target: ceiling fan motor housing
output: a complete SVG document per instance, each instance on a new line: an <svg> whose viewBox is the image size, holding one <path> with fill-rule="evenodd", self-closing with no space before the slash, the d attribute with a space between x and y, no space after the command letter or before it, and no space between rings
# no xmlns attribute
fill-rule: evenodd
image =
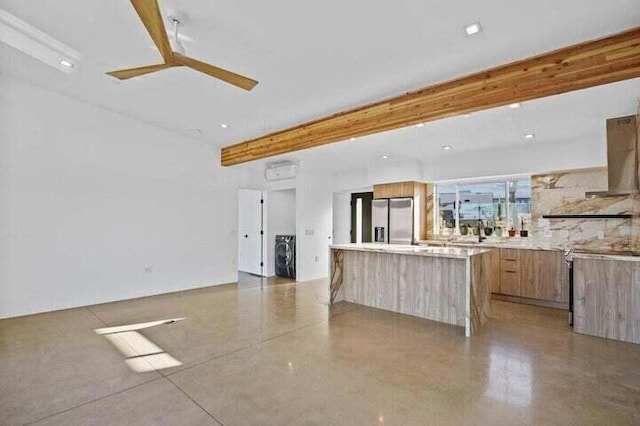
<svg viewBox="0 0 640 426"><path fill-rule="evenodd" d="M186 50L182 42L181 43L178 36L180 27L183 25L186 19L183 15L174 12L170 14L167 18L171 25L172 30L172 35L169 39L170 44L173 51L184 55L186 54Z"/></svg>
<svg viewBox="0 0 640 426"><path fill-rule="evenodd" d="M186 54L186 50L183 43L181 42L177 39L173 37L171 37L169 41L170 41L170 44L173 51L181 54L184 55Z"/></svg>

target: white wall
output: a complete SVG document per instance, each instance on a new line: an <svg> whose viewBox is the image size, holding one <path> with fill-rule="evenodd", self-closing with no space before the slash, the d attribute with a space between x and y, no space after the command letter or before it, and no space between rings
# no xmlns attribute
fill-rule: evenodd
<svg viewBox="0 0 640 426"><path fill-rule="evenodd" d="M284 190L279 190L267 191L266 202L267 217L266 236L266 267L267 276L271 276L275 275L275 257L274 252L276 235L296 235L296 194L295 189L288 189Z"/></svg>
<svg viewBox="0 0 640 426"><path fill-rule="evenodd" d="M333 208L332 206L333 213L333 235L332 240L334 244L344 244L352 242L350 233L351 227L351 193L347 192L342 193L333 193Z"/></svg>
<svg viewBox="0 0 640 426"><path fill-rule="evenodd" d="M423 177L423 165L421 161L417 159L401 159L399 160L390 159L386 160L378 160L373 164L368 166L367 173L368 184L370 185L393 182L414 181L422 181Z"/></svg>
<svg viewBox="0 0 640 426"><path fill-rule="evenodd" d="M458 179L490 177L517 174L531 174L562 170L606 166L606 141L596 138L595 139L572 141L563 141L556 143L531 143L514 147L460 153L452 151L444 155L419 160L393 162L383 166L372 166L336 173L336 189L351 192L370 190L374 184L410 180L433 182ZM421 173L416 172L416 164L421 164L423 169Z"/></svg>
<svg viewBox="0 0 640 426"><path fill-rule="evenodd" d="M297 264L297 280L302 281L328 277L328 254L332 231L332 196L334 184L331 174L323 171L309 169L310 164L301 163L302 172L299 178L296 194Z"/></svg>
<svg viewBox="0 0 640 426"><path fill-rule="evenodd" d="M514 174L530 174L590 167L606 166L606 141L597 139L591 140L570 141L558 143L548 143L540 144L532 143L506 149L498 149L461 153L451 152L447 155L424 160L424 180L428 182L455 179L496 176Z"/></svg>
<svg viewBox="0 0 640 426"><path fill-rule="evenodd" d="M0 75L0 271L0 317L7 317L236 281L238 186L252 182L252 175L237 168L220 168L219 150L201 143Z"/></svg>

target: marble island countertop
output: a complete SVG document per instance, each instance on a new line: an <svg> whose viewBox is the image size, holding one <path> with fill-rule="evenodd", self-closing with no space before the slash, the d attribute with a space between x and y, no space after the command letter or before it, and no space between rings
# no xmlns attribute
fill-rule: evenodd
<svg viewBox="0 0 640 426"><path fill-rule="evenodd" d="M381 243L361 243L359 244L353 243L351 244L335 244L330 246L331 249L342 250L361 251L408 255L446 258L467 259L473 256L489 252L490 248L443 247L425 246L405 245L401 245Z"/></svg>

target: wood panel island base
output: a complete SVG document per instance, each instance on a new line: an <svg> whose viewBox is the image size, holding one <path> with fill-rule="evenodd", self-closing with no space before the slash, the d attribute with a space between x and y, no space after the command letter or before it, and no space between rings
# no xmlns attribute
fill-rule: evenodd
<svg viewBox="0 0 640 426"><path fill-rule="evenodd" d="M490 250L482 249L406 246L372 243L335 245L330 248L331 303L345 301L464 327L465 335L470 336L489 320L491 292L491 263Z"/></svg>
<svg viewBox="0 0 640 426"><path fill-rule="evenodd" d="M574 264L574 331L583 334L640 344L640 256L623 256L590 254L580 253L575 255Z"/></svg>

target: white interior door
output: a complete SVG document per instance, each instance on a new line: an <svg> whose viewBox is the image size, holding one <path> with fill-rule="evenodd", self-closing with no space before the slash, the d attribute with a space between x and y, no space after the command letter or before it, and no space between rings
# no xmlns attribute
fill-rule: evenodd
<svg viewBox="0 0 640 426"><path fill-rule="evenodd" d="M239 239L238 268L241 271L263 276L263 262L262 237L263 231L263 196L262 191L257 190L239 189L239 212L238 235Z"/></svg>

